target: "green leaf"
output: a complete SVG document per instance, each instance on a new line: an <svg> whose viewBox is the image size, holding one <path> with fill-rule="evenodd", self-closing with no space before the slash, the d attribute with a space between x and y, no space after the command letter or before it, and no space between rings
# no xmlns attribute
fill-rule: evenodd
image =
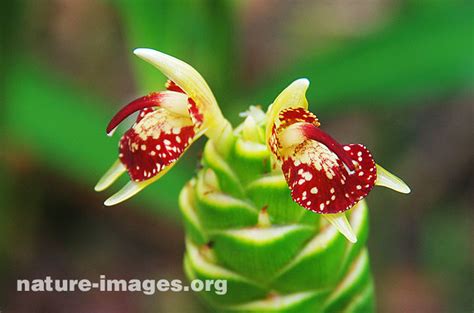
<svg viewBox="0 0 474 313"><path fill-rule="evenodd" d="M310 87L308 97L315 109L341 109L351 103L363 104L367 106L392 105L407 105L417 99L439 95L456 88L463 88L474 83L474 66L472 38L472 19L473 5L468 4L435 8L400 18L384 31L356 41L348 42L337 49L322 55L318 52L314 58L310 52L303 59L293 63L290 67L271 78L265 75L265 81L239 103L270 103L287 83L297 78L304 77L308 78L314 87Z"/></svg>

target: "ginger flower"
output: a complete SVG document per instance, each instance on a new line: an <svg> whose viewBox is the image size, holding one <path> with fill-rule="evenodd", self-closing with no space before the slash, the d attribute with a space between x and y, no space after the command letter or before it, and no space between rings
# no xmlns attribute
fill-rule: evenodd
<svg viewBox="0 0 474 313"><path fill-rule="evenodd" d="M119 141L118 159L99 181L95 187L98 192L107 188L123 173L128 172L131 180L122 189L105 201L106 206L114 205L128 199L159 178L172 168L190 145L203 134L212 140L217 151L224 156L230 152L233 135L231 124L224 118L214 97L206 82L196 70L184 62L168 55L151 49L136 49L134 53L160 70L168 79L165 90L151 93L135 100L123 107L112 119L105 130L110 137L122 121L133 113L138 112L138 116L133 126L124 133ZM304 95L310 83L305 79L299 79L282 91L269 108L266 115L260 114L258 120L262 123L266 123L266 143L272 155L273 169L280 168L291 191L291 196L294 201L304 208L323 215L351 242L355 242L356 238L344 213L367 196L375 185L385 186L402 193L409 193L410 189L403 181L376 164L369 150L361 144L341 144L319 128L320 124L316 116L308 110L308 103Z"/></svg>
<svg viewBox="0 0 474 313"><path fill-rule="evenodd" d="M122 174L127 171L132 180L113 196L106 200L104 204L110 206L126 200L162 176L172 167L191 144L203 134L217 141L231 131L231 127L228 121L224 118L210 89L204 79L194 68L182 61L160 52L150 49L137 49L133 52L141 58L155 66L169 79L166 85L167 90L151 93L135 100L123 107L112 119L105 130L110 137L125 118L138 111L138 116L133 126L123 134L119 142L118 159L96 185L95 190L101 191L107 188Z"/></svg>
<svg viewBox="0 0 474 313"><path fill-rule="evenodd" d="M282 171L290 189L293 200L303 207L314 212L322 214L334 225L352 242L357 241L344 212L351 209L356 203L365 198L375 185L380 185L388 187L402 193L409 193L410 189L404 182L375 163L371 153L366 147L360 144L341 144L319 128L320 124L316 116L308 110L308 103L305 97L305 93L309 85L309 80L301 79L294 82L278 96L267 112L267 143Z"/></svg>

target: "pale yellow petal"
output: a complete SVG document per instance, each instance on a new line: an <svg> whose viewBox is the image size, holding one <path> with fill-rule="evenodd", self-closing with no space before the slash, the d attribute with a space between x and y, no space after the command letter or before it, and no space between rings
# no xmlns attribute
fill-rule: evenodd
<svg viewBox="0 0 474 313"><path fill-rule="evenodd" d="M99 192L104 190L107 188L123 174L126 170L125 166L118 160L117 160L101 178L98 182L94 188L95 190Z"/></svg>
<svg viewBox="0 0 474 313"><path fill-rule="evenodd" d="M221 137L222 133L228 134L227 130L229 122L223 116L217 104L217 102L210 88L202 76L190 65L178 59L164 53L152 49L144 48L139 48L134 50L134 54L138 56L158 68L161 72L185 91L187 95L195 101L198 108L204 117L203 127L207 129L206 135L212 139L217 139Z"/></svg>
<svg viewBox="0 0 474 313"><path fill-rule="evenodd" d="M125 186L116 193L107 199L104 203L105 206L112 206L122 202L130 198L139 192L152 183L158 180L170 170L176 163L172 163L172 164L163 170L158 174L150 179L144 181L138 182L132 181L128 182Z"/></svg>
<svg viewBox="0 0 474 313"><path fill-rule="evenodd" d="M411 192L411 191L408 185L399 178L386 170L382 167L376 163L377 179L375 183L375 184L379 186L383 186L399 192L407 194Z"/></svg>
<svg viewBox="0 0 474 313"><path fill-rule="evenodd" d="M357 239L355 234L347 218L345 213L339 213L335 214L322 214L322 216L326 218L333 226L351 242L353 243L357 242Z"/></svg>

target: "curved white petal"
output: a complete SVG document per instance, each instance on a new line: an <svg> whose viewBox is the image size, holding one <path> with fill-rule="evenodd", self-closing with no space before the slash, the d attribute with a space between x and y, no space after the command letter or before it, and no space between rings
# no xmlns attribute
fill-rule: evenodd
<svg viewBox="0 0 474 313"><path fill-rule="evenodd" d="M347 218L345 213L339 213L335 214L322 214L322 216L326 218L337 230L347 238L350 242L355 243L357 242L357 239Z"/></svg>
<svg viewBox="0 0 474 313"><path fill-rule="evenodd" d="M139 192L152 183L158 180L170 170L177 162L171 164L163 170L157 175L147 180L139 182L132 181L128 182L125 186L116 193L107 199L104 203L105 206L112 206L122 202L130 198Z"/></svg>
<svg viewBox="0 0 474 313"><path fill-rule="evenodd" d="M107 188L125 172L126 170L125 166L118 160L117 160L101 178L98 182L94 188L94 190L99 192L104 190Z"/></svg>
<svg viewBox="0 0 474 313"><path fill-rule="evenodd" d="M178 59L164 53L152 49L144 48L136 48L133 53L158 68L161 72L185 91L187 95L197 101L201 100L203 105L217 105L216 101L209 87L202 76L190 65Z"/></svg>
<svg viewBox="0 0 474 313"><path fill-rule="evenodd" d="M124 201L130 198L139 192L144 188L147 186L142 182L138 182L130 181L118 192L116 193L112 196L107 199L104 203L105 206L112 206Z"/></svg>
<svg viewBox="0 0 474 313"><path fill-rule="evenodd" d="M386 170L382 167L376 163L377 179L375 183L377 185L386 187L392 189L401 193L407 194L411 192L411 191L408 185L399 178Z"/></svg>

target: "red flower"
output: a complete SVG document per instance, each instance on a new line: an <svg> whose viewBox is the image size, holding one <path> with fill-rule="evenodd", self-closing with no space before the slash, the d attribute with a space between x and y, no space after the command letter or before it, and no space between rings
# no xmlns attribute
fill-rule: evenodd
<svg viewBox="0 0 474 313"><path fill-rule="evenodd" d="M106 129L108 135L112 135L119 124L126 118L135 112L139 111L136 121L132 127L124 133L119 142L119 159L95 186L97 191L105 190L126 170L132 180L123 189L106 201L104 205L113 205L127 199L158 179L172 167L194 140L205 134L210 137L218 140L222 134L231 131L230 125L223 117L217 105L215 98L204 80L198 72L186 63L160 52L149 49L136 49L134 53L157 67L170 79L166 85L167 91L154 92L133 101L121 109L112 119Z"/></svg>
<svg viewBox="0 0 474 313"><path fill-rule="evenodd" d="M371 153L366 147L360 144L341 144L319 128L320 124L316 116L307 110L307 102L305 98L305 93L309 83L306 79L296 81L281 93L267 113L269 120L267 126L267 136L268 144L273 154L280 165L290 189L293 200L306 209L319 213L325 214L332 222L337 224L341 230L351 241L355 241L355 237L350 230L350 226L342 213L352 208L356 203L365 198L376 184L384 185L401 192L409 192L409 188L402 181L376 165Z"/></svg>
<svg viewBox="0 0 474 313"><path fill-rule="evenodd" d="M202 115L196 115L194 123L191 117L191 106L195 107L195 103L184 92L165 91L147 95L132 102L119 111L114 117L107 128L108 133L112 132L122 120L134 112L140 110L139 114L135 123L121 138L119 144L119 159L128 172L132 180L139 182L149 179L155 176L168 166L177 160L194 139L197 132L202 122Z"/></svg>

